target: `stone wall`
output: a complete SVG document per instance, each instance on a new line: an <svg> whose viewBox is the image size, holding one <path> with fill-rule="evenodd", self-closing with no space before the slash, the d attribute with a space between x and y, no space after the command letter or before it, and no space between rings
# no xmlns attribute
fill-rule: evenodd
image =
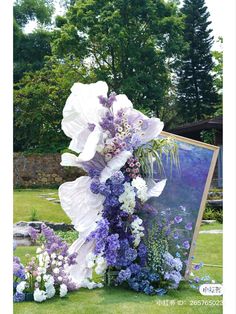
<svg viewBox="0 0 236 314"><path fill-rule="evenodd" d="M57 187L64 182L69 181L73 181L78 177L84 174L82 170L78 168L74 167L64 167L60 166L61 156L59 153L53 154L33 154L29 155L22 153L14 153L14 187L22 187L26 188L39 187Z"/></svg>

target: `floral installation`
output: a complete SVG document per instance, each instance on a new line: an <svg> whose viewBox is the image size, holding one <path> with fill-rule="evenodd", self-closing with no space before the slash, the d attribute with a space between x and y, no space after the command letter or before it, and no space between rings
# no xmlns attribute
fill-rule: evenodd
<svg viewBox="0 0 236 314"><path fill-rule="evenodd" d="M14 276L13 285L15 302L25 301L27 292L33 293L34 302L42 302L57 295L64 297L68 292L84 287L89 289L100 288L106 285L123 285L137 292L142 292L148 295L163 295L171 289L177 289L186 272L186 268L189 264L189 254L192 239L193 225L184 206L177 206L175 210L166 209L158 210L158 198L166 186L166 179L160 179L155 173L157 167L162 172L162 158L169 158L178 171L178 160L177 147L171 138L162 138L161 134L164 124L157 118L150 118L134 108L130 100L124 95L108 94L108 85L101 81L91 84L74 83L63 111L62 129L71 140L68 151L62 155L61 165L80 167L88 174L73 181L62 184L59 189L60 204L71 220L79 236L70 247L48 227L42 225L43 244L36 250L36 257L29 257L26 266L22 265L18 257L14 256ZM209 276L200 277L190 273L189 283L192 288L197 289L199 285L211 281ZM38 233L33 228L30 235L34 241L38 240ZM198 271L204 265L200 263L193 266L194 271ZM94 272L101 278L97 283L93 279Z"/></svg>
<svg viewBox="0 0 236 314"><path fill-rule="evenodd" d="M63 113L62 128L66 135L71 138L69 149L75 153L63 153L61 164L65 166L74 166L79 167L86 171L88 175L79 178L73 182L68 182L61 185L59 189L59 195L62 207L70 218L79 234L79 238L70 246L70 252L77 253L77 264L68 266L68 271L78 286L92 288L102 286L92 280L93 272L106 277L112 275L108 282L117 285L128 285L131 289L149 294L155 294L162 295L170 289L177 289L184 270L184 262L179 256L173 256L173 251L169 251L170 246L165 236L159 236L171 223L167 220L159 229L158 234L150 235L149 227L145 227L143 218L150 199L158 197L162 193L167 180L153 180L153 167L154 161L160 167L162 153L171 157L177 156L175 146L172 140L160 138L160 134L164 125L158 118L150 118L133 108L133 105L126 95L108 94L108 85L102 81L92 84L75 83L71 89L72 93L67 100ZM182 250L189 250L189 243L186 238L182 245ZM181 221L181 217L176 216L175 221L170 222L178 225Z"/></svg>
<svg viewBox="0 0 236 314"><path fill-rule="evenodd" d="M16 256L13 257L13 298L14 302L21 302L27 300L27 294L33 295L32 299L36 302L42 302L55 296L65 297L68 291L72 291L77 289L77 285L72 279L66 269L67 267L76 263L77 252L70 254L68 251L68 245L57 236L52 229L51 229L44 224L41 225L41 246L36 248L36 256L31 257L29 254L26 255L27 261L25 266L21 263L19 258ZM31 228L31 237L33 241L39 240L39 235L35 229Z"/></svg>

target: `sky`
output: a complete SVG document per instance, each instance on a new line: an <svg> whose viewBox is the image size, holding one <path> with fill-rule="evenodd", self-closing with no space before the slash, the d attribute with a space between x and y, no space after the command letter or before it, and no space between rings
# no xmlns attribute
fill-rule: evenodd
<svg viewBox="0 0 236 314"><path fill-rule="evenodd" d="M220 36L223 36L223 19L222 17L224 8L223 1L221 0L205 0L206 5L210 14L210 21L212 22L211 27L213 29L213 33L215 40ZM59 0L54 0L55 6L55 15L59 15L63 14L63 8L59 5ZM25 32L30 32L36 27L36 23L35 21L31 21L25 28ZM217 50L222 48L219 44L215 42L212 48L213 50ZM183 1L184 0L179 1L182 3Z"/></svg>

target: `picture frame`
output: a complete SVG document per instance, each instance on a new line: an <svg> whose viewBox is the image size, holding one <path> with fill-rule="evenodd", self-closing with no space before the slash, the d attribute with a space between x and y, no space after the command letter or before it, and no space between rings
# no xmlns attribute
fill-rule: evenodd
<svg viewBox="0 0 236 314"><path fill-rule="evenodd" d="M192 268L192 264L196 245L196 241L198 236L201 223L207 200L208 193L210 188L219 152L219 147L202 142L163 131L160 136L162 138L170 138L178 145L178 152L180 172L186 172L183 176L179 175L177 170L174 174L166 173L162 175L162 179L167 178L166 186L160 196L150 203L158 208L162 208L164 211L168 208L172 212L173 210L172 220L174 220L174 206L183 203L188 204L186 212L188 216L192 218L193 223L191 232L188 233L191 235L190 248L185 253L187 257L183 275L185 279L188 279ZM169 171L170 166L164 159L163 168L165 168ZM191 176L195 177L190 181L190 185L187 181ZM185 192L184 197L181 193L181 188ZM175 215L178 214L178 210L175 210ZM160 173L156 176L160 179ZM195 166L199 164L199 167Z"/></svg>

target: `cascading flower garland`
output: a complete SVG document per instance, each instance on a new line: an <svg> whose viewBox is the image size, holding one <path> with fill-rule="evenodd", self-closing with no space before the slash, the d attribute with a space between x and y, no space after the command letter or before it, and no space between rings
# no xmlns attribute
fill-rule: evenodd
<svg viewBox="0 0 236 314"><path fill-rule="evenodd" d="M92 84L85 84L77 83L71 88L72 92L67 101L63 113L62 130L72 139L69 148L76 153L63 153L61 164L65 166L75 166L83 168L88 175L79 178L73 182L68 182L61 185L59 189L61 204L79 233L79 239L74 242L70 248L70 253L77 253L76 264L68 267L68 271L78 286L92 288L98 285L92 281L93 270L99 275L115 273L112 280L114 285L125 284L137 291L142 291L147 294L164 294L168 288L177 288L181 278L182 263L180 258L172 256L168 250L168 243L157 238L148 240L142 217L142 211L150 198L159 196L164 188L166 180L156 182L144 170L147 163L154 162L150 157L150 148L158 143L158 137L163 128L163 123L157 118L149 118L135 109L129 99L124 95L116 95L112 92L107 98L108 88L105 82L99 82ZM143 160L137 152L145 152L146 146L149 153ZM153 242L153 253L151 258L148 246ZM154 156L158 153L154 151Z"/></svg>

